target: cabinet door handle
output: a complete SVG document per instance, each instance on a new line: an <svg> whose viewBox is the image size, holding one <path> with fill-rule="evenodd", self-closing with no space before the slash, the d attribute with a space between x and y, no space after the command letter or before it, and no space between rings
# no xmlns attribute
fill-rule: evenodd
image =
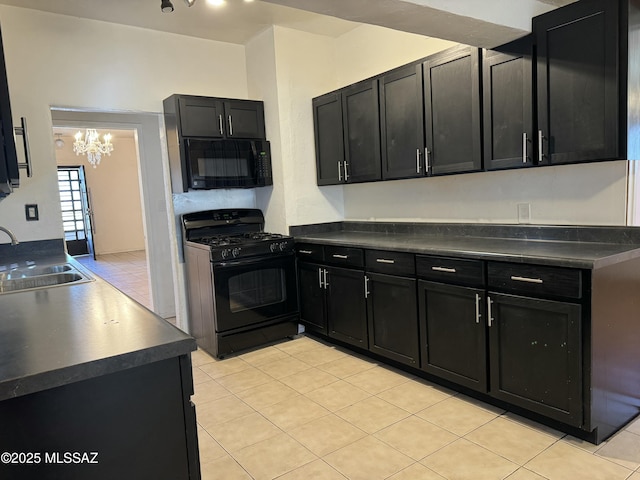
<svg viewBox="0 0 640 480"><path fill-rule="evenodd" d="M492 313L492 308L493 300L488 296L487 295L487 299L488 319L488 327L491 327L494 320Z"/></svg>
<svg viewBox="0 0 640 480"><path fill-rule="evenodd" d="M543 280L539 278L532 278L517 276L510 276L511 280L529 283L539 284L543 284Z"/></svg>
<svg viewBox="0 0 640 480"><path fill-rule="evenodd" d="M14 127L14 140L16 135L21 135L23 140L23 146L25 154L25 163L18 163L18 168L22 169L26 169L27 177L32 178L32 168L31 157L30 153L26 119L25 117L21 117L21 127Z"/></svg>
<svg viewBox="0 0 640 480"><path fill-rule="evenodd" d="M219 117L219 126L220 134L222 135L224 134L223 119L222 114L220 114Z"/></svg>
<svg viewBox="0 0 640 480"><path fill-rule="evenodd" d="M420 160L420 156L421 152L419 148L416 151L416 173L419 174L420 174L421 169Z"/></svg>
<svg viewBox="0 0 640 480"><path fill-rule="evenodd" d="M429 174L430 164L430 153L429 149L425 147L425 175L427 175Z"/></svg>
<svg viewBox="0 0 640 480"><path fill-rule="evenodd" d="M433 266L430 268L434 271L449 273L456 273L456 269L454 268L443 267L437 266Z"/></svg>
<svg viewBox="0 0 640 480"><path fill-rule="evenodd" d="M342 182L342 178L341 163L343 162L337 162L338 168L338 178L339 182Z"/></svg>
<svg viewBox="0 0 640 480"><path fill-rule="evenodd" d="M313 253L313 251L307 250L299 250L298 253L309 255Z"/></svg>
<svg viewBox="0 0 640 480"><path fill-rule="evenodd" d="M344 181L347 182L348 182L349 178L348 167L348 162L344 161Z"/></svg>
<svg viewBox="0 0 640 480"><path fill-rule="evenodd" d="M522 146L522 158L523 164L526 164L528 160L528 154L527 156L528 146L528 141L527 133L525 132L523 133Z"/></svg>
<svg viewBox="0 0 640 480"><path fill-rule="evenodd" d="M544 159L543 146L543 141L545 137L544 136L542 130L538 130L538 159L539 163L542 163Z"/></svg>
<svg viewBox="0 0 640 480"><path fill-rule="evenodd" d="M389 264L395 264L395 260L385 259L380 258L376 259L377 264L378 263Z"/></svg>
<svg viewBox="0 0 640 480"><path fill-rule="evenodd" d="M369 294L370 294L369 287L369 279L365 274L364 281L364 289L365 299L368 298Z"/></svg>
<svg viewBox="0 0 640 480"><path fill-rule="evenodd" d="M329 285L327 279L328 272L327 269L324 269L324 289L326 290Z"/></svg>
<svg viewBox="0 0 640 480"><path fill-rule="evenodd" d="M322 268L318 268L318 272L319 288L322 289L324 288L323 277L323 270Z"/></svg>
<svg viewBox="0 0 640 480"><path fill-rule="evenodd" d="M480 312L480 299L481 301L480 295L476 293L475 296L476 317L476 323L479 324L480 322L481 315Z"/></svg>
<svg viewBox="0 0 640 480"><path fill-rule="evenodd" d="M232 117L231 115L228 116L229 126L229 135L232 136L233 136L233 132Z"/></svg>
<svg viewBox="0 0 640 480"><path fill-rule="evenodd" d="M342 259L348 259L348 255L334 254L332 256L333 258Z"/></svg>

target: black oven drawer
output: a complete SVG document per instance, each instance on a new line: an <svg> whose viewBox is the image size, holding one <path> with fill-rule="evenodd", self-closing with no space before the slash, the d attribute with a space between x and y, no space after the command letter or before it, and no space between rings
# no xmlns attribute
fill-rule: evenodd
<svg viewBox="0 0 640 480"><path fill-rule="evenodd" d="M485 286L485 265L483 260L463 259L434 256L416 256L416 268L418 277L432 281L466 286L481 287Z"/></svg>
<svg viewBox="0 0 640 480"><path fill-rule="evenodd" d="M324 258L324 251L323 246L318 244L304 243L296 243L296 250L298 259L305 261L316 262L323 262Z"/></svg>
<svg viewBox="0 0 640 480"><path fill-rule="evenodd" d="M325 263L338 266L357 267L364 267L364 259L363 250L358 248L331 246L324 246L324 259Z"/></svg>
<svg viewBox="0 0 640 480"><path fill-rule="evenodd" d="M518 264L495 262L488 262L488 284L490 289L529 296L552 296L578 299L582 298L582 271L575 269L524 264Z"/></svg>
<svg viewBox="0 0 640 480"><path fill-rule="evenodd" d="M415 256L411 253L387 251L375 250L366 250L365 254L366 262L366 271L371 272L393 275L415 276Z"/></svg>

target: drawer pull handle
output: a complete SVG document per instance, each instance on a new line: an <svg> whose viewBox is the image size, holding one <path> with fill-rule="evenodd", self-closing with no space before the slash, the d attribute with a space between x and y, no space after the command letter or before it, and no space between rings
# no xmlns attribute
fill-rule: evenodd
<svg viewBox="0 0 640 480"><path fill-rule="evenodd" d="M333 254L332 256L333 258L344 259L348 259L348 255Z"/></svg>
<svg viewBox="0 0 640 480"><path fill-rule="evenodd" d="M377 264L378 263L389 264L395 264L395 260L383 259L380 258L376 259Z"/></svg>
<svg viewBox="0 0 640 480"><path fill-rule="evenodd" d="M298 253L305 254L309 255L313 253L313 251L307 250L299 250Z"/></svg>
<svg viewBox="0 0 640 480"><path fill-rule="evenodd" d="M430 268L434 271L449 273L456 273L456 269L454 268L442 267L436 266L434 266Z"/></svg>
<svg viewBox="0 0 640 480"><path fill-rule="evenodd" d="M532 278L517 276L511 276L511 280L529 283L542 284L543 284L543 280L538 278Z"/></svg>

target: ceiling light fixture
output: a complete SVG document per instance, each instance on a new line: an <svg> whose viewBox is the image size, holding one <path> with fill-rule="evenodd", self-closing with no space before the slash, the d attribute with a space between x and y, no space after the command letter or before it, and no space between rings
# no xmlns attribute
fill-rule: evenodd
<svg viewBox="0 0 640 480"><path fill-rule="evenodd" d="M174 11L174 9L173 5L170 0L161 0L161 11L164 13L170 13Z"/></svg>
<svg viewBox="0 0 640 480"><path fill-rule="evenodd" d="M65 144L64 140L62 140L61 135L63 134L59 133L55 133L56 137L57 137L54 143L57 149L61 149L63 148Z"/></svg>
<svg viewBox="0 0 640 480"><path fill-rule="evenodd" d="M113 150L113 146L111 143L111 134L108 133L103 136L104 143L100 141L98 132L94 129L87 129L84 141L82 131L78 131L75 136L75 141L73 145L73 150L77 155L86 154L88 162L95 168L99 164L103 154L110 155Z"/></svg>
<svg viewBox="0 0 640 480"><path fill-rule="evenodd" d="M189 7L193 6L196 0L185 0L186 5Z"/></svg>

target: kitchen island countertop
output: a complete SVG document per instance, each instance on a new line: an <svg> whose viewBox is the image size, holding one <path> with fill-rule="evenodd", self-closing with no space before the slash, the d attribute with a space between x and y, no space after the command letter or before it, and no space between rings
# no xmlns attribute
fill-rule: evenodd
<svg viewBox="0 0 640 480"><path fill-rule="evenodd" d="M105 281L89 273L93 281L5 294L0 295L0 401L33 393L186 354L197 348L194 339L119 291ZM62 256L82 273L88 273L76 263Z"/></svg>

